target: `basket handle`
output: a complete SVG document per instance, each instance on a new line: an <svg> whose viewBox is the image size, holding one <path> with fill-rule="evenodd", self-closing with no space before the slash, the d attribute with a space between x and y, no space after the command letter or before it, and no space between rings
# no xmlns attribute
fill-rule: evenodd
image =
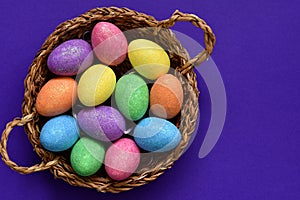
<svg viewBox="0 0 300 200"><path fill-rule="evenodd" d="M2 158L2 159L7 166L21 174L28 174L48 169L57 164L58 162L58 158L57 158L52 161L46 163L42 162L33 166L29 167L24 167L20 166L11 160L9 156L8 157L7 146L8 138L12 130L15 126L23 126L29 122L33 120L33 114L29 114L21 118L16 118L7 124L2 134L0 146L0 151Z"/></svg>
<svg viewBox="0 0 300 200"><path fill-rule="evenodd" d="M163 28L169 28L175 25L176 22L183 21L188 21L192 23L195 26L202 29L204 33L205 50L201 52L192 59L191 59L182 67L178 70L183 74L184 74L191 70L194 66L198 66L199 65L209 57L213 50L216 40L216 38L212 30L209 25L207 25L205 21L197 16L193 14L191 14L183 13L178 10L176 10L171 16L169 19L163 20L159 22L157 26Z"/></svg>

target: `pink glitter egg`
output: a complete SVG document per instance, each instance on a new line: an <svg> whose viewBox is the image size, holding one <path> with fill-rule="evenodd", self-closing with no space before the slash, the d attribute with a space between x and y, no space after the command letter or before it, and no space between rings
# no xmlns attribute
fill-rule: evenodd
<svg viewBox="0 0 300 200"><path fill-rule="evenodd" d="M107 65L117 65L121 63L125 60L127 52L128 47L128 43L126 38L122 31L116 26L114 24L107 22L100 22L95 25L95 26L92 31L91 39L94 52L98 59L102 62Z"/></svg>
<svg viewBox="0 0 300 200"><path fill-rule="evenodd" d="M110 146L107 151L105 157L105 169L108 175L114 180L123 180L127 178L133 173L134 173L138 166L140 161L140 153L139 149L133 140L132 140L128 138L122 138L117 141Z"/></svg>

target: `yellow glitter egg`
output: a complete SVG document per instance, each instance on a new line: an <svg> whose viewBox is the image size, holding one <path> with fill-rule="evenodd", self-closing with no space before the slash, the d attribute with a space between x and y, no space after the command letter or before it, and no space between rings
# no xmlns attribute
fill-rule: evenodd
<svg viewBox="0 0 300 200"><path fill-rule="evenodd" d="M112 69L107 66L101 64L97 64L92 66L83 73L79 81L78 86L78 97L82 104L86 105L87 106L95 106L100 104L104 102L110 97L114 90L116 83L116 78L115 74Z"/></svg>
<svg viewBox="0 0 300 200"><path fill-rule="evenodd" d="M149 79L153 80L168 72L170 67L170 60L167 53L166 53L162 47L155 43L149 40L143 39L137 39L130 42L130 43L128 47L128 56L131 63L135 70L140 74L146 78Z"/></svg>

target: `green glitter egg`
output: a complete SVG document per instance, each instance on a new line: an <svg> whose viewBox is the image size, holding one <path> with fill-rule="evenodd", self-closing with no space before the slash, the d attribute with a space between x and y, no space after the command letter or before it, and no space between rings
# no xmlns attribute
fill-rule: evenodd
<svg viewBox="0 0 300 200"><path fill-rule="evenodd" d="M82 176L89 176L94 174L101 168L105 155L105 150L102 144L92 139L85 137L83 137L75 144L72 150L71 155L71 163L72 167L76 173Z"/></svg>
<svg viewBox="0 0 300 200"><path fill-rule="evenodd" d="M135 121L141 119L146 112L148 108L149 100L149 91L146 82L139 76L135 74L129 74L121 77L118 81L116 85L115 93L115 97L116 103L119 109L122 113L127 119Z"/></svg>

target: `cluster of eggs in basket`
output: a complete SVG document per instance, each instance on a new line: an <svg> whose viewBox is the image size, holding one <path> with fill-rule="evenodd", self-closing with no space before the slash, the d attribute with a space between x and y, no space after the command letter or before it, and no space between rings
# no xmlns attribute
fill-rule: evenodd
<svg viewBox="0 0 300 200"><path fill-rule="evenodd" d="M49 80L41 89L37 96L36 103L36 109L39 114L50 118L41 129L40 138L41 145L46 149L53 152L59 152L71 149L70 161L72 167L76 173L82 176L89 176L95 174L103 164L108 175L115 180L123 180L129 177L138 167L140 160L140 150L147 152L166 152L175 148L181 140L181 134L175 125L167 120L176 116L180 111L183 100L183 90L180 82L174 75L168 74L170 63L168 55L158 44L146 39L135 39L128 44L126 37L118 27L108 22L98 22L93 29L91 36L91 45L83 39L73 39L63 42L50 53L47 62L48 69L57 76ZM117 70L127 56L136 73L125 74L117 80L115 73L109 66L114 66ZM66 114L74 105L76 101L80 101L83 106L76 116ZM125 126L127 121L136 123L132 130L132 134L128 136L128 127ZM114 97L116 106L109 106L104 103ZM102 64L93 64L95 55ZM146 81L153 80L154 84L148 87ZM152 113L152 117L144 117L147 111ZM78 82L73 77L79 74L81 75Z"/></svg>

